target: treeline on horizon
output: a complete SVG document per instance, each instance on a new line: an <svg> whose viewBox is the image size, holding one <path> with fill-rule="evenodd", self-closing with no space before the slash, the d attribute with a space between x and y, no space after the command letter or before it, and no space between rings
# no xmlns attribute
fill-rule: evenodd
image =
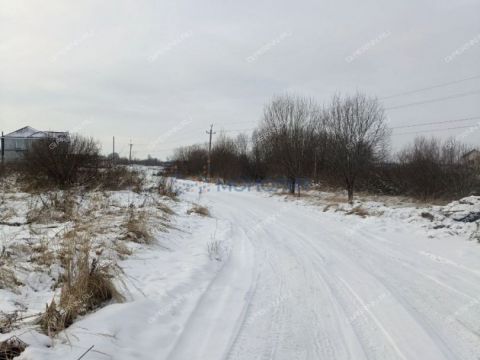
<svg viewBox="0 0 480 360"><path fill-rule="evenodd" d="M240 134L234 138L220 132L212 144L211 154L211 178L223 182L243 180L248 181L259 181L269 178L284 178L290 193L300 190L299 179L308 179L322 186L345 189L351 202L355 191L365 191L377 194L412 196L423 200L434 199L452 199L478 193L480 189L479 170L465 161L464 156L471 149L453 138L443 141L436 138L417 137L413 142L393 155L389 149L390 131L387 125L384 109L378 100L360 93L349 96L334 95L328 106L319 106L314 99L291 95L278 96L265 106L261 122L251 135ZM172 158L178 175L188 177L205 177L208 158L208 144L195 144L176 149Z"/></svg>

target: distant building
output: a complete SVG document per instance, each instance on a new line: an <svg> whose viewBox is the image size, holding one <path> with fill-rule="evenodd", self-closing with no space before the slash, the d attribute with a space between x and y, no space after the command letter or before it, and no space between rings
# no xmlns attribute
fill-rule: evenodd
<svg viewBox="0 0 480 360"><path fill-rule="evenodd" d="M22 158L25 152L32 143L41 139L51 139L53 144L68 141L69 137L69 133L67 132L39 131L29 126L27 126L3 136L3 145L4 147L1 151L5 161L14 161Z"/></svg>
<svg viewBox="0 0 480 360"><path fill-rule="evenodd" d="M463 156L464 161L469 165L480 168L480 151L475 149L470 151L464 155Z"/></svg>

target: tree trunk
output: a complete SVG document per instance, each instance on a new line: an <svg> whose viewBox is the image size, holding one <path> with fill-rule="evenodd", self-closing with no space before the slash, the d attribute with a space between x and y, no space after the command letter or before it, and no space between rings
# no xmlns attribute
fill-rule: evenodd
<svg viewBox="0 0 480 360"><path fill-rule="evenodd" d="M293 179L290 179L289 188L289 193L291 194L295 194L295 188L296 182L295 178L291 178Z"/></svg>
<svg viewBox="0 0 480 360"><path fill-rule="evenodd" d="M347 187L348 197L348 201L351 205L353 202L353 196L354 192L353 187L352 185L348 185Z"/></svg>

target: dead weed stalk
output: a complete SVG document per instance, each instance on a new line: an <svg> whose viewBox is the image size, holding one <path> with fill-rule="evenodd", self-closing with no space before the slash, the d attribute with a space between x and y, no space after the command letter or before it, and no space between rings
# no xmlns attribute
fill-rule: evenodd
<svg viewBox="0 0 480 360"><path fill-rule="evenodd" d="M38 323L43 332L50 336L54 336L59 332L70 326L77 317L88 313L100 307L107 302L111 300L121 301L123 298L117 290L113 282L113 278L118 275L113 264L107 263L102 264L97 258L90 259L91 247L90 241L83 239L79 242L73 241L64 243L63 260L65 271L62 281L62 286L58 303L54 298L46 307L45 312L38 318Z"/></svg>

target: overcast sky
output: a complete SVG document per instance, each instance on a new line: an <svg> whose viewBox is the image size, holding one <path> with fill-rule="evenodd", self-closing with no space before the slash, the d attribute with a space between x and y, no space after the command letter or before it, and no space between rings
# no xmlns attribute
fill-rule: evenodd
<svg viewBox="0 0 480 360"><path fill-rule="evenodd" d="M104 153L110 151L112 135L116 136L118 150L126 156L130 137L133 143L134 155L167 157L175 146L207 140L206 130L211 122L217 131L223 128L233 135L240 129L252 129L261 117L263 105L275 95L290 92L315 97L321 103L327 102L335 92L349 93L361 90L379 98L480 75L480 0L386 0L249 1L180 1L102 0L91 1L39 0L0 0L0 130L10 132L27 125L43 130L67 130L98 138L102 142ZM427 122L436 122L478 117L468 121L453 121L430 126L393 129L392 143L395 149L417 136L413 132L448 129L434 133L442 137L454 135L471 144L480 144L480 77L426 91L385 99L385 108L468 93L472 94L441 101L386 110L392 127Z"/></svg>

